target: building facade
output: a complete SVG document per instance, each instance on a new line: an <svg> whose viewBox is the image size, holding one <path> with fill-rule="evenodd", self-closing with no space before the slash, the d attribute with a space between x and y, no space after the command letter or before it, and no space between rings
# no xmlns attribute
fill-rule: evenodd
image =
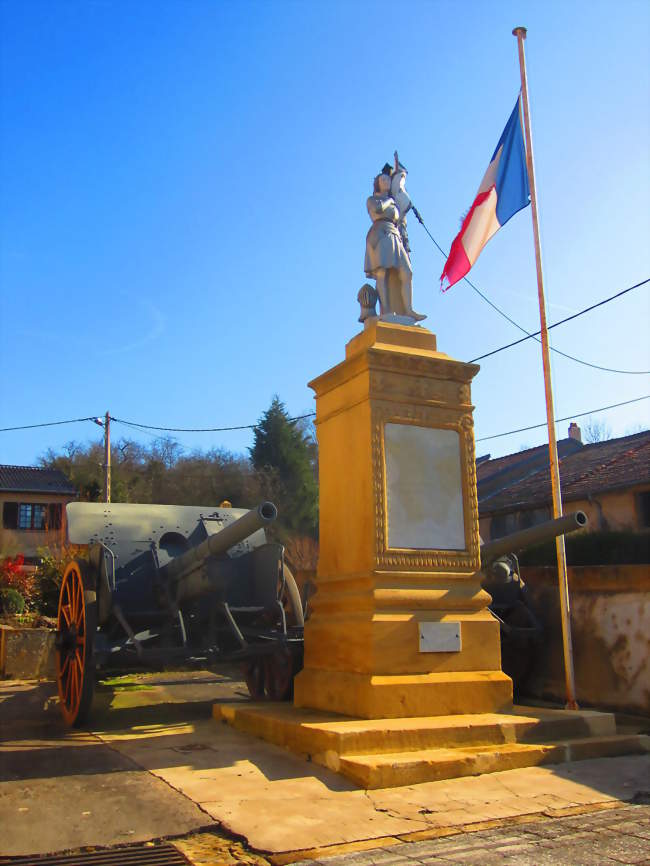
<svg viewBox="0 0 650 866"><path fill-rule="evenodd" d="M650 431L590 444L582 444L578 426L572 423L568 439L558 440L558 449L563 507L564 512L583 510L589 519L588 531L609 530L650 530ZM548 452L548 446L544 445L497 459L481 458L477 461L477 482L481 536L484 541L492 540L552 518L552 502Z"/></svg>
<svg viewBox="0 0 650 866"><path fill-rule="evenodd" d="M60 470L20 466L0 465L0 557L22 554L27 565L33 565L38 558L38 549L62 543L66 537L66 521L65 504L78 498L76 489Z"/></svg>

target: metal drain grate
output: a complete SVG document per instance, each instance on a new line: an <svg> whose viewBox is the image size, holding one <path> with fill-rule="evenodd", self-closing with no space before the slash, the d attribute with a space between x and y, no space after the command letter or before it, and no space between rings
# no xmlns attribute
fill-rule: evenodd
<svg viewBox="0 0 650 866"><path fill-rule="evenodd" d="M187 866L189 861L173 846L167 843L162 843L154 846L135 845L126 847L90 851L73 854L62 854L8 858L0 857L0 866Z"/></svg>

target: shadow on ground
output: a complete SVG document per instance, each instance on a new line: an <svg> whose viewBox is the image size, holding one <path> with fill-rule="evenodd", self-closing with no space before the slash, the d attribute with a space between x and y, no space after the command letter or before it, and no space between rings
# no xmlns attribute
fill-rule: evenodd
<svg viewBox="0 0 650 866"><path fill-rule="evenodd" d="M217 674L168 672L163 674L110 678L98 687L90 727L73 731L64 728L58 716L55 683L0 683L0 825L9 828L0 841L0 854L36 853L97 844L114 844L180 834L218 823L249 839L256 848L277 851L305 847L318 838L321 845L377 837L507 815L529 814L554 804L557 808L614 798L633 800L650 787L638 782L648 757L593 760L367 792L363 792L345 778L289 752L212 720L212 702L246 702L245 686L237 678ZM48 815L47 829L34 833L35 815Z"/></svg>
<svg viewBox="0 0 650 866"><path fill-rule="evenodd" d="M356 786L333 772L213 721L212 706L215 701L222 703L241 702L248 699L245 685L237 679L218 675L175 672L169 675L129 675L98 683L94 698L89 725L75 729L65 728L58 714L56 684L49 682L0 683L0 747L2 755L0 781L54 779L99 773L116 773L141 769L153 772L178 768L205 771L234 767L252 759L263 777L270 781L316 777L331 791L357 790Z"/></svg>

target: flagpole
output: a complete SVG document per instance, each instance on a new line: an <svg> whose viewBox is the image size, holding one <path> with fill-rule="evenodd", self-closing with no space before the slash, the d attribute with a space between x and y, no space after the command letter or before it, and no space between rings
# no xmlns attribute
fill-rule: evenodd
<svg viewBox="0 0 650 866"><path fill-rule="evenodd" d="M543 279L541 250L532 141L531 133L524 45L527 31L525 27L516 27L512 32L517 39L521 78L521 84L526 142L526 158L530 189L541 330L542 355L549 443L549 457L552 493L553 515L556 519L562 515L562 507L559 468L555 427L548 335ZM556 539L556 549L558 569L566 687L567 709L578 709L576 697L570 617L570 605L564 536L560 535Z"/></svg>

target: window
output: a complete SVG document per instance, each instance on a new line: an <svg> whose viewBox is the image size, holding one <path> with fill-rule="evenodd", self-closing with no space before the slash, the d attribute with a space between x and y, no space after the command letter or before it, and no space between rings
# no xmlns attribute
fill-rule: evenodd
<svg viewBox="0 0 650 866"><path fill-rule="evenodd" d="M20 504L18 512L18 529L32 529L32 504Z"/></svg>
<svg viewBox="0 0 650 866"><path fill-rule="evenodd" d="M47 506L36 504L32 506L32 529L42 531L47 528Z"/></svg>
<svg viewBox="0 0 650 866"><path fill-rule="evenodd" d="M512 512L505 514L499 514L492 517L490 528L490 538L493 540L539 524L551 518L550 508L546 507L535 509L529 509Z"/></svg>
<svg viewBox="0 0 650 866"><path fill-rule="evenodd" d="M25 504L21 503L18 510L18 529L27 530L45 531L48 527L47 514L47 505L30 503Z"/></svg>
<svg viewBox="0 0 650 866"><path fill-rule="evenodd" d="M58 503L29 503L5 502L3 506L2 524L4 528L28 531L44 531L60 529L62 524L62 505Z"/></svg>

